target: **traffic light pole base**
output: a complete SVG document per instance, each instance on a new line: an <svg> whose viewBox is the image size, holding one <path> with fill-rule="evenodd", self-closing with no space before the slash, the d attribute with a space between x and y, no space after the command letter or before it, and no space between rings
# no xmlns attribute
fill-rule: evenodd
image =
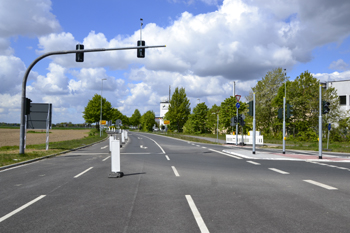
<svg viewBox="0 0 350 233"><path fill-rule="evenodd" d="M255 154L255 151L253 151L252 154Z"/></svg>
<svg viewBox="0 0 350 233"><path fill-rule="evenodd" d="M284 154L285 154L285 151L281 152Z"/></svg>

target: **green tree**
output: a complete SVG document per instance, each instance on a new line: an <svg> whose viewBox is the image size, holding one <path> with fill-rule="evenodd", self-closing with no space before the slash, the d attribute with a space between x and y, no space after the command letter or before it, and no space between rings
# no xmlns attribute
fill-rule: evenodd
<svg viewBox="0 0 350 233"><path fill-rule="evenodd" d="M207 129L210 129L210 131L216 133L217 125L217 114L221 113L220 112L220 106L217 106L215 103L208 112L207 115L207 123L206 125ZM220 119L219 120L220 122Z"/></svg>
<svg viewBox="0 0 350 233"><path fill-rule="evenodd" d="M96 128L99 129L99 125L101 109L101 95L95 94L91 100L90 100L85 108L83 113L83 117L87 123L96 123ZM111 120L112 114L112 110L111 103L109 102L104 98L102 98L102 120Z"/></svg>
<svg viewBox="0 0 350 233"><path fill-rule="evenodd" d="M190 102L186 95L185 90L185 88L180 88L180 91L178 87L177 87L174 92L170 101L170 103L168 111L165 115L165 119L170 120L170 128L179 130L178 131L178 132L182 131L183 126L188 119L189 116L191 111L190 106Z"/></svg>
<svg viewBox="0 0 350 233"><path fill-rule="evenodd" d="M205 131L206 124L207 120L207 114L209 109L208 108L204 102L203 103L196 104L198 105L193 109L193 114L191 114L191 118L195 132L204 133Z"/></svg>
<svg viewBox="0 0 350 233"><path fill-rule="evenodd" d="M292 106L293 112L293 116L289 119L286 120L287 125L300 137L300 140L311 139L315 140L317 139L319 115L319 80L313 77L311 73L307 71L299 75L294 81L285 83L287 87L286 96L286 102ZM344 117L340 110L337 92L333 87L330 87L326 90L322 89L322 100L325 100L331 103L331 112L323 115L323 121L325 124L330 123L335 123ZM282 85L279 90L277 95L273 101L276 111L275 115L277 116L277 108L283 108L283 98L285 95L285 85ZM284 120L279 119L280 123L280 130L282 130L282 121Z"/></svg>
<svg viewBox="0 0 350 233"><path fill-rule="evenodd" d="M154 125L155 123L156 125L155 118L155 113L152 111L147 111L146 113L141 116L141 120L142 128L144 131L152 131L152 129Z"/></svg>
<svg viewBox="0 0 350 233"><path fill-rule="evenodd" d="M134 112L130 118L130 124L134 126L139 126L141 121L141 115L138 109L134 109L136 110Z"/></svg>
<svg viewBox="0 0 350 233"><path fill-rule="evenodd" d="M270 134L273 132L273 127L276 120L276 109L272 105L273 100L276 96L280 87L286 82L289 78L284 75L282 68L278 68L268 72L262 80L257 83L255 87L253 87L249 95L245 98L249 101L253 100L253 92L256 96L256 123L257 129L265 133Z"/></svg>

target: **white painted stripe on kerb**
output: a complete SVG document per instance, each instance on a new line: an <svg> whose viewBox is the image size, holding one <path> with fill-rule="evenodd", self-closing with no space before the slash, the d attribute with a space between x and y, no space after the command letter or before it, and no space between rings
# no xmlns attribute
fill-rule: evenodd
<svg viewBox="0 0 350 233"><path fill-rule="evenodd" d="M105 161L111 157L112 156L109 156L104 159L101 161Z"/></svg>
<svg viewBox="0 0 350 233"><path fill-rule="evenodd" d="M304 181L317 186L330 190L337 190L337 188L327 185L326 185L322 183L311 180L304 180Z"/></svg>
<svg viewBox="0 0 350 233"><path fill-rule="evenodd" d="M166 155L165 156L167 160L169 160L171 159Z"/></svg>
<svg viewBox="0 0 350 233"><path fill-rule="evenodd" d="M75 176L74 178L76 178L82 175L92 169L94 167L91 167L89 168Z"/></svg>
<svg viewBox="0 0 350 233"><path fill-rule="evenodd" d="M289 173L275 168L269 168L269 170L271 170L281 174L291 174Z"/></svg>
<svg viewBox="0 0 350 233"><path fill-rule="evenodd" d="M229 154L215 150L211 149L208 150L213 151L217 153L218 153L231 157L238 159L242 159L242 158Z"/></svg>
<svg viewBox="0 0 350 233"><path fill-rule="evenodd" d="M42 195L24 205L20 207L6 215L0 218L0 222L1 222L12 216L26 208L38 201L46 196L47 195Z"/></svg>
<svg viewBox="0 0 350 233"><path fill-rule="evenodd" d="M255 165L260 165L262 164L252 161L247 161L247 162L252 164Z"/></svg>
<svg viewBox="0 0 350 233"><path fill-rule="evenodd" d="M189 205L194 216L198 226L200 229L201 233L209 233L209 231L205 223L192 198L191 195L185 195L186 198Z"/></svg>
<svg viewBox="0 0 350 233"><path fill-rule="evenodd" d="M173 171L175 175L175 176L179 177L180 176L178 172L174 166L172 166Z"/></svg>

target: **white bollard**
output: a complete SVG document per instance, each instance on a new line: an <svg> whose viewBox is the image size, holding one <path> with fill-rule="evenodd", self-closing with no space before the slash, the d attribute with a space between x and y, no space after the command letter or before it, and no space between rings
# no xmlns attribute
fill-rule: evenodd
<svg viewBox="0 0 350 233"><path fill-rule="evenodd" d="M123 130L121 134L121 141L123 145L125 142L125 131Z"/></svg>
<svg viewBox="0 0 350 233"><path fill-rule="evenodd" d="M125 131L125 139L128 140L128 131Z"/></svg>
<svg viewBox="0 0 350 233"><path fill-rule="evenodd" d="M123 172L120 171L120 141L118 140L112 140L111 145L111 172L109 175L109 177L115 178L119 178L123 176L124 175Z"/></svg>
<svg viewBox="0 0 350 233"><path fill-rule="evenodd" d="M114 137L111 135L109 138L109 152L111 152L111 151L112 143L111 145L112 141L113 139L114 141Z"/></svg>

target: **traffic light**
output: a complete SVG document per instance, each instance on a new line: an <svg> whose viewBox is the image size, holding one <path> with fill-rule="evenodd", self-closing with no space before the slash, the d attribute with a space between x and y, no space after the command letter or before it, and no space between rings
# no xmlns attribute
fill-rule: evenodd
<svg viewBox="0 0 350 233"><path fill-rule="evenodd" d="M237 124L238 122L237 116L235 116L234 119L234 123Z"/></svg>
<svg viewBox="0 0 350 233"><path fill-rule="evenodd" d="M249 104L249 110L248 114L251 116L255 115L254 114L254 101L250 101Z"/></svg>
<svg viewBox="0 0 350 233"><path fill-rule="evenodd" d="M242 124L243 118L242 120L242 115L240 113L238 116L238 123L241 124Z"/></svg>
<svg viewBox="0 0 350 233"><path fill-rule="evenodd" d="M145 48L139 48L141 49L137 49L137 57L140 58L144 58L145 56ZM137 41L137 46L145 46L145 41L141 40L143 41L138 40L140 41Z"/></svg>
<svg viewBox="0 0 350 233"><path fill-rule="evenodd" d="M294 107L289 104L287 104L287 119L289 119L292 115L293 117L293 110L292 107Z"/></svg>
<svg viewBox="0 0 350 233"><path fill-rule="evenodd" d="M322 103L322 114L326 114L330 112L330 107L329 109L330 103L328 102L323 100Z"/></svg>
<svg viewBox="0 0 350 233"><path fill-rule="evenodd" d="M83 52L80 52L76 53L76 62L84 62L84 54ZM76 50L84 50L84 45L82 44L77 44L76 46Z"/></svg>
<svg viewBox="0 0 350 233"><path fill-rule="evenodd" d="M32 102L30 99L26 98L25 101L25 115L29 115L31 111L30 110L31 107L30 103Z"/></svg>
<svg viewBox="0 0 350 233"><path fill-rule="evenodd" d="M278 117L279 119L283 119L283 110L284 109L280 108L278 110Z"/></svg>

